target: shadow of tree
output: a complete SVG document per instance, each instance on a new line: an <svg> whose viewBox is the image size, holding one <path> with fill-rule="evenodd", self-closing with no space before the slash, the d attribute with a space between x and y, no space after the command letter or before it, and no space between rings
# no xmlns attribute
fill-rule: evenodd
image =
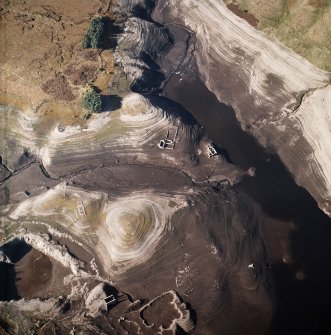
<svg viewBox="0 0 331 335"><path fill-rule="evenodd" d="M103 105L102 112L111 111L117 110L118 109L122 107L122 97L121 97L117 95L104 95L100 98L102 98Z"/></svg>
<svg viewBox="0 0 331 335"><path fill-rule="evenodd" d="M123 31L123 25L119 24L115 21L109 18L109 17L105 17L103 18L104 26L104 32L102 42L100 46L105 49L114 49L116 48L118 43L117 44L118 35L120 35Z"/></svg>

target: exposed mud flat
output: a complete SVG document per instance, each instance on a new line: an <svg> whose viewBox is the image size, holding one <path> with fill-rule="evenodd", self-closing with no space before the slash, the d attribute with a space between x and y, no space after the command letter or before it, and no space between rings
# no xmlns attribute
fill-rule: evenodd
<svg viewBox="0 0 331 335"><path fill-rule="evenodd" d="M180 329L189 333L196 329L197 333L213 332L212 322L217 318L228 318L228 313L237 315L238 309L230 306L249 306L254 315L259 315L257 322L265 330L271 317L273 289L268 262L254 206L244 197L231 190L230 186L239 181L245 172L231 164L217 147L206 136L203 129L179 107L162 98L131 94L124 97L121 108L90 118L86 128L55 128L45 138L37 134L37 120L27 124L18 111L8 114L6 126L7 135L3 140L8 151L3 153L3 162L12 172L1 185L7 195L4 215L7 239L2 253L12 262L5 246L17 240L30 246L35 254L41 253L50 268L66 268L65 276L45 268L38 293L25 287L31 280L31 273L25 270L25 263L34 262L34 256L27 254L14 269L20 269L20 284L16 284L17 296L26 298L55 297L58 288L50 283L63 283L62 295L68 296L66 302L57 302L65 311L59 315L54 327L64 322L60 331L69 333L63 318L73 317L85 310L84 301L91 287L98 282L112 283L115 287L130 294L123 305L142 299L140 312L136 315L126 315L121 300L116 300L120 312L114 307L101 313L106 323L120 313L120 322L112 327L122 333L127 327L143 334L153 334L160 328L164 334L175 333ZM95 320L82 317L77 323L78 327L95 327ZM24 173L31 172L30 183L24 182ZM234 328L224 321L219 329ZM165 148L159 143L171 139ZM77 304L68 310L63 304ZM165 309L160 316L154 309ZM104 306L102 295L97 305ZM164 297L173 297L169 304ZM176 310L167 312L168 305ZM246 319L240 327L252 321ZM5 309L13 305L3 304ZM185 301L192 307L185 307Z"/></svg>
<svg viewBox="0 0 331 335"><path fill-rule="evenodd" d="M50 182L64 178L69 181L71 176L95 169L104 165L109 166L136 164L159 166L166 168L175 168L185 173L197 182L222 182L227 181L231 184L236 183L245 172L226 161L225 157L221 155L216 155L209 157L209 150L217 150L199 125L188 118L188 114L181 117L175 114L184 112L178 107L156 97L151 98L132 93L123 98L122 108L93 116L84 128L80 125L64 127L58 125L45 134L38 133L38 119L28 119L19 112L14 110L10 111L4 110L2 117L1 130L7 134L0 139L2 146L7 149L2 153L3 164L13 172L4 182L4 186L19 172L25 171L33 165L39 165L45 177L48 177Z"/></svg>
<svg viewBox="0 0 331 335"><path fill-rule="evenodd" d="M79 281L100 280L110 281L117 287L131 294L135 298L151 299L168 290L175 290L185 301L190 303L199 317L197 332L206 333L219 311L226 310L230 313L237 313L238 309L229 306L250 306L251 311L258 311L262 322L266 327L271 316L272 294L272 282L267 258L259 229L259 222L254 213L254 209L246 205L247 199L240 199L239 195L229 190L216 192L206 188L205 190L188 185L186 190L174 188L158 197L156 189L140 191L138 194L121 196L121 187L117 187L117 196L109 195L84 191L70 187L51 190L47 193L22 202L10 215L10 219L19 224L21 228L35 232L30 234L24 233L20 238L55 261L66 267ZM76 247L70 249L70 254L56 242L60 237L64 238L64 245L67 235ZM90 254L96 261L95 267L89 263L84 253ZM55 193L61 195L63 200L53 198ZM223 328L229 327L224 318ZM190 322L195 325L194 317ZM244 328L245 321L239 326Z"/></svg>
<svg viewBox="0 0 331 335"><path fill-rule="evenodd" d="M295 184L291 175L273 151L265 151L249 133L242 130L232 108L219 102L213 93L206 89L196 70L194 61L189 67L184 67L174 75L165 87L166 95L181 104L193 114L214 140L216 144L224 148L232 162L245 169L253 165L256 169L255 178L247 178L237 186L260 204L267 216L263 218L263 231L271 263L271 270L274 276L276 290L277 302L273 320L268 332L274 334L287 333L297 334L326 333L330 332L329 318L330 310L327 306L330 298L329 282L331 278L329 255L330 251L329 242L331 231L330 219L317 207L315 202L305 190ZM167 17L163 23L172 25L174 19ZM154 15L158 15L157 10ZM318 286L319 290L314 289Z"/></svg>
<svg viewBox="0 0 331 335"><path fill-rule="evenodd" d="M262 115L264 122L251 126L255 133L269 124L273 116L266 108L278 104L286 114L296 103L297 93L317 85L320 89L305 95L298 107L302 124L309 124L310 95L324 96L327 106L328 75L305 63L301 75L302 83L283 77L281 83L267 73L264 66L272 66L273 44L260 34L260 45L267 45L267 56L251 51L250 64L265 64L249 77L246 70L242 72L242 82L233 87L230 76L226 87L213 80L219 66L225 66L220 60L227 49L216 49L243 30L233 28L222 40L214 29L209 33L203 17L196 17L199 6L204 14L214 2L201 3L196 9L185 2L159 2L154 19L165 20L171 9L178 9L178 19L182 18L180 10L184 8L188 16L186 24L194 30L200 21L208 38L202 42L200 30L196 35L176 25L177 19L165 27L149 18L153 1L118 1L113 10L122 19L123 33L119 36L115 57L121 72L116 87L110 87L114 94L121 93L119 103L85 122L67 126L61 122L45 128L38 117L7 106L2 107L0 129L5 136L0 137L2 178L0 182L2 219L0 265L5 272L5 290L1 290L0 325L4 332L16 334L34 332L38 334L158 334L267 334L276 304L273 274L264 241L265 216L257 205L245 195L245 184L254 183L254 169L246 162L230 162L231 153L212 142L207 133L183 107L157 94L173 80L184 81L185 71L195 71L192 60L195 53L209 88L222 92L237 109L248 101L254 113L240 116L240 121L248 123ZM223 7L217 8L211 22L233 22L224 18ZM285 245L279 255L290 262L290 247ZM13 255L17 244L25 246L25 252L16 259ZM254 79L236 95L232 87L240 88L248 77ZM229 52L226 61L228 72L236 61ZM305 280L305 269L297 269L297 279ZM220 44L208 45L212 33ZM277 245L267 248L273 258L277 250ZM275 42L277 53L288 54ZM320 169L319 175L326 174L327 162ZM305 75L306 70L314 75L313 81ZM125 91L128 83L136 93ZM285 62L289 72L294 64ZM265 98L273 87L275 94ZM297 65L303 61L293 56ZM267 76L272 82L262 84ZM257 100L249 100L253 92ZM241 52L242 60L248 49ZM249 40L256 39L255 31ZM223 132L232 131L224 126ZM316 156L324 155L316 150Z"/></svg>
<svg viewBox="0 0 331 335"><path fill-rule="evenodd" d="M243 128L250 131L264 146L274 149L295 177L298 184L306 188L319 203L321 208L328 214L330 199L330 157L328 148L331 136L328 125L317 135L313 130L319 128L318 123L329 125L330 115L329 94L324 94L329 91L330 73L320 70L275 40L256 30L245 21L234 14L221 2L213 0L204 2L192 1L177 1L159 2L158 12L173 17L172 21L186 26L196 34L198 45L197 50L199 70L208 88L215 93L219 100L232 106ZM306 105L314 105L314 119L307 122Z"/></svg>
<svg viewBox="0 0 331 335"><path fill-rule="evenodd" d="M227 152L230 160L244 168L251 166L256 167L255 177L251 178L246 178L239 183L238 187L260 204L265 215L262 221L262 231L270 259L270 264L275 283L277 302L272 322L268 333L275 334L290 332L294 334L328 333L330 329L328 301L331 297L329 286L331 276L329 255L330 251L331 222L329 217L320 210L312 197L302 188L296 185L292 176L274 153L265 151L249 133L243 131L231 108L219 102L217 98L205 87L199 78L197 72L188 68L187 72L174 76L165 88L167 95L187 108L205 128L219 146ZM250 319L254 319L254 315L250 315ZM215 325L215 332L219 326ZM312 230L312 221L315 226ZM318 286L319 290L314 289Z"/></svg>

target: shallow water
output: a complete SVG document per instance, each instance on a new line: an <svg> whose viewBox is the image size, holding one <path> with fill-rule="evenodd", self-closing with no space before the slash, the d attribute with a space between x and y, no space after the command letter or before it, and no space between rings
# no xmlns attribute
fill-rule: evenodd
<svg viewBox="0 0 331 335"><path fill-rule="evenodd" d="M331 220L318 207L315 201L306 190L297 185L276 154L267 151L250 135L242 130L235 116L233 109L219 102L214 94L210 92L200 80L197 67L193 65L185 74L174 75L163 90L166 96L180 104L190 112L204 128L215 144L224 149L228 158L235 164L245 169L253 166L257 169L255 177L247 177L236 187L244 192L261 206L264 214L263 227L267 249L270 255L271 267L274 277L277 303L274 316L269 330L269 334L331 334L330 318L331 314L331 291L329 287L331 280Z"/></svg>

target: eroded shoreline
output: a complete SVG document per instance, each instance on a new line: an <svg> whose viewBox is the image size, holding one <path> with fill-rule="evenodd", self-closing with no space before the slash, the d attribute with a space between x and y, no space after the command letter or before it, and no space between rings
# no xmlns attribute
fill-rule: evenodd
<svg viewBox="0 0 331 335"><path fill-rule="evenodd" d="M330 95L330 73L320 70L276 40L253 28L244 20L236 16L221 2L210 0L202 2L197 1L181 1L177 6L175 1L160 3L159 11L164 15L171 17L171 21L183 25L197 35L197 60L201 76L207 87L223 102L233 107L242 128L249 131L263 146L274 149L287 167L295 177L297 183L308 190L327 214L329 213L330 195L330 172L331 164L328 144L331 136L328 126L331 112ZM314 129L321 129L318 135Z"/></svg>
<svg viewBox="0 0 331 335"><path fill-rule="evenodd" d="M293 177L275 154L262 148L252 136L242 130L233 110L227 106L221 104L218 100L204 85L192 63L193 71L189 69L184 73L174 76L165 89L169 97L178 102L191 112L198 121L214 139L216 144L224 149L234 163L244 168L251 166L256 167L256 174L254 178L246 178L237 186L262 206L263 211L267 214L263 221L263 230L275 280L277 302L275 314L269 332L273 334L286 333L290 328L292 333L312 334L317 328L322 333L327 333L329 328L327 313L323 308L330 298L329 294L325 295L328 290L328 283L330 279L329 239L331 235L330 220L318 207L314 199L293 181ZM316 286L322 287L320 294L313 295ZM162 22L166 24L173 19L166 15ZM308 249L314 251L309 254ZM160 18L159 12L156 17Z"/></svg>

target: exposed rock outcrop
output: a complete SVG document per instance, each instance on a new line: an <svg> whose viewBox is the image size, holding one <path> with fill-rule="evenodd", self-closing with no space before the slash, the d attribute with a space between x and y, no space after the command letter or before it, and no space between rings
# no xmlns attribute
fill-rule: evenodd
<svg viewBox="0 0 331 335"><path fill-rule="evenodd" d="M165 79L164 75L156 61L159 53L164 52L171 43L171 41L168 30L166 28L158 26L153 23L141 19L136 17L131 17L125 23L125 27L123 35L119 39L115 55L122 66L125 73L130 78L132 90L139 92L149 92L158 90Z"/></svg>
<svg viewBox="0 0 331 335"><path fill-rule="evenodd" d="M155 1L145 1L139 0L132 3L131 1L120 0L118 12L127 14L128 18L125 22L123 35L119 38L115 54L117 63L120 64L130 83L133 91L138 92L156 92L161 90L164 85L175 72L186 65L191 58L194 47L194 36L190 34L186 31L175 25L163 26L151 20L149 16Z"/></svg>

